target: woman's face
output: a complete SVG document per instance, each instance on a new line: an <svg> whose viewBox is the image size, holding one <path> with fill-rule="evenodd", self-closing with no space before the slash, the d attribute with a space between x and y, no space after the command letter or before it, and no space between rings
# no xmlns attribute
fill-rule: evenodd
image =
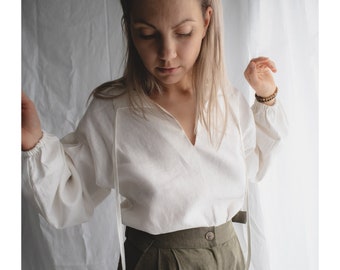
<svg viewBox="0 0 340 270"><path fill-rule="evenodd" d="M200 0L136 0L133 5L131 15L131 32L134 45L139 54L144 65L149 72L162 83L165 87L177 84L182 85L188 85L190 82L192 68L199 54L202 41L209 23L212 10L208 8L203 18Z"/></svg>

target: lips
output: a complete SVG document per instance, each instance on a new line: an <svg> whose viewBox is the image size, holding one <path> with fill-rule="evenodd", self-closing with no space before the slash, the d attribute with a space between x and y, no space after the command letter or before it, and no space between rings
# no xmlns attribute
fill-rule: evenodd
<svg viewBox="0 0 340 270"><path fill-rule="evenodd" d="M178 67L157 67L157 70L162 73L165 74L171 74L175 72L180 68Z"/></svg>

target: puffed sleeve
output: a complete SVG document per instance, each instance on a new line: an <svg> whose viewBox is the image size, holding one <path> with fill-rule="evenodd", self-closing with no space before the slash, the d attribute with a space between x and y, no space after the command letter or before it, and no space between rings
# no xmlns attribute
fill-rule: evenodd
<svg viewBox="0 0 340 270"><path fill-rule="evenodd" d="M272 107L255 101L253 105L250 109L248 103L240 93L239 100L239 113L240 125L242 133L242 137L247 169L247 177L252 181L258 181L262 180L279 145L282 140L287 134L287 119L282 105L278 99Z"/></svg>
<svg viewBox="0 0 340 270"><path fill-rule="evenodd" d="M61 140L45 131L41 140L32 150L22 153L22 181L23 192L38 208L41 215L51 224L58 228L75 225L87 221L92 214L95 207L108 196L113 187L111 183L113 174L112 157L114 111L112 101L94 99L74 132L66 136ZM108 183L99 187L98 183Z"/></svg>
<svg viewBox="0 0 340 270"><path fill-rule="evenodd" d="M288 123L286 115L283 107L279 100L279 98L273 106L269 106L255 101L251 109L253 113L256 126L256 138L257 150L259 154L259 169L257 173L256 180L261 180L264 176L272 159L272 157L276 152L282 140L287 136L288 130Z"/></svg>

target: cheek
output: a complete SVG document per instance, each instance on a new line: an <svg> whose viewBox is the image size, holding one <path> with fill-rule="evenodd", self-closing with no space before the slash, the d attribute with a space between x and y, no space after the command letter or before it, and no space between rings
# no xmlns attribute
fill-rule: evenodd
<svg viewBox="0 0 340 270"><path fill-rule="evenodd" d="M201 39L194 39L196 40L191 40L187 42L186 42L185 46L182 47L181 50L180 54L185 58L189 60L191 60L191 62L195 62L199 54L201 47Z"/></svg>
<svg viewBox="0 0 340 270"><path fill-rule="evenodd" d="M148 66L148 63L152 63L157 56L156 50L154 47L154 45L148 43L142 42L134 41L134 44L137 51L141 59L145 66Z"/></svg>

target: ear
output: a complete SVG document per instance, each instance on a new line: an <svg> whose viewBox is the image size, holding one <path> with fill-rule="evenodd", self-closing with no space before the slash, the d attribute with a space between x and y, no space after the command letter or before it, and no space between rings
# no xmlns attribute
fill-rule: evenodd
<svg viewBox="0 0 340 270"><path fill-rule="evenodd" d="M205 36L210 23L213 12L213 11L212 7L208 6L206 10L204 16L204 30L202 40Z"/></svg>

